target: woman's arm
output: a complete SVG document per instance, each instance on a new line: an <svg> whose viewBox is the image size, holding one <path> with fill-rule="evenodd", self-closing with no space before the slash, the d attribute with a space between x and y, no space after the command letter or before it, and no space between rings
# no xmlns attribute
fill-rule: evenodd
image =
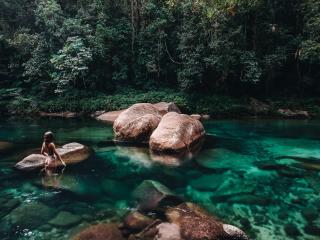
<svg viewBox="0 0 320 240"><path fill-rule="evenodd" d="M45 143L43 143L41 149L41 154L47 156L49 155L45 152Z"/></svg>
<svg viewBox="0 0 320 240"><path fill-rule="evenodd" d="M57 151L55 146L52 142L52 144L50 144L54 153L58 159L59 160L60 160L64 167L65 165L66 167L66 164L62 159L60 155Z"/></svg>

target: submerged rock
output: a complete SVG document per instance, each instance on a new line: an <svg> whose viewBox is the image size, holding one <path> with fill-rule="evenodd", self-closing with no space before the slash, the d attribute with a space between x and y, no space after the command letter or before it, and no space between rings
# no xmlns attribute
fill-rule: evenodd
<svg viewBox="0 0 320 240"><path fill-rule="evenodd" d="M158 182L150 180L145 180L134 190L133 195L134 199L137 200L140 209L144 211L152 211L165 204L168 205L176 205L180 203L181 203L181 199L176 196L172 191L165 186Z"/></svg>
<svg viewBox="0 0 320 240"><path fill-rule="evenodd" d="M31 203L23 204L16 208L7 216L9 221L12 225L19 226L23 228L32 229L36 228L41 225L47 222L56 214L56 210L49 207L41 203L33 202Z"/></svg>
<svg viewBox="0 0 320 240"><path fill-rule="evenodd" d="M180 166L184 164L194 158L200 151L202 147L204 141L200 140L195 144L188 149L188 151L173 153L165 153L150 151L150 156L152 160L152 162L158 163L158 164L170 167L175 167Z"/></svg>
<svg viewBox="0 0 320 240"><path fill-rule="evenodd" d="M126 184L119 180L107 179L105 179L102 183L102 190L109 196L111 196L118 199L123 199L130 194L130 189Z"/></svg>
<svg viewBox="0 0 320 240"><path fill-rule="evenodd" d="M149 144L152 151L156 152L167 153L174 153L186 151L203 138L205 134L204 128L200 121L196 120L189 116L184 114L179 114L175 112L170 112L163 116L159 125L156 129L152 134L150 138Z"/></svg>
<svg viewBox="0 0 320 240"><path fill-rule="evenodd" d="M123 141L130 141L139 142L148 140L150 136L159 123L161 118L161 114L152 104L146 103L133 104L130 108L129 108L121 113L114 123L113 128L115 135L116 140Z"/></svg>
<svg viewBox="0 0 320 240"><path fill-rule="evenodd" d="M284 230L286 234L290 237L294 237L293 238L298 236L302 234L300 232L299 230L295 224L289 223L288 225L287 223L284 227Z"/></svg>
<svg viewBox="0 0 320 240"><path fill-rule="evenodd" d="M115 224L99 224L90 227L84 230L74 237L73 236L73 240L124 240L124 237L123 237L121 232Z"/></svg>
<svg viewBox="0 0 320 240"><path fill-rule="evenodd" d="M101 121L111 123L113 124L114 122L123 111L126 111L124 110L117 110L119 111L104 112L100 114L96 117L96 119Z"/></svg>
<svg viewBox="0 0 320 240"><path fill-rule="evenodd" d="M57 227L69 227L75 225L81 221L81 217L79 216L66 211L60 211L53 219L49 221L50 224Z"/></svg>
<svg viewBox="0 0 320 240"><path fill-rule="evenodd" d="M1 207L0 214L0 218L4 217L6 215L12 210L16 208L18 205L19 207L20 201L17 199L12 198L10 199L4 198L0 198L0 203Z"/></svg>
<svg viewBox="0 0 320 240"><path fill-rule="evenodd" d="M222 175L216 174L213 174L209 175L205 175L198 178L190 181L190 186L196 189L206 191L215 191L224 181L224 179Z"/></svg>
<svg viewBox="0 0 320 240"><path fill-rule="evenodd" d="M169 208L166 212L166 216L169 222L177 225L180 230L181 239L196 240L208 239L243 240L249 240L245 233L236 227L230 225L224 224L216 218L210 215L200 207L194 204L190 203L185 203L173 208Z"/></svg>
<svg viewBox="0 0 320 240"><path fill-rule="evenodd" d="M225 148L212 148L214 149L209 149L202 152L197 156L196 161L199 165L205 168L211 169L218 170L221 172L232 169L240 170L241 169L247 170L252 164L254 160L254 158L248 155L240 154L238 153Z"/></svg>
<svg viewBox="0 0 320 240"><path fill-rule="evenodd" d="M304 232L310 235L318 236L319 238L320 234L320 227L312 225L307 225L306 227L305 225Z"/></svg>
<svg viewBox="0 0 320 240"><path fill-rule="evenodd" d="M60 154L63 160L67 165L74 164L78 163L89 158L89 157L91 153L91 149L88 147L78 143L71 143L64 145L61 148L57 148L58 153ZM16 164L15 167L16 168L20 170L28 171L43 168L45 165L46 156L45 156L41 154L31 154L31 155L25 158L21 161ZM60 161L56 161L58 167L63 165Z"/></svg>

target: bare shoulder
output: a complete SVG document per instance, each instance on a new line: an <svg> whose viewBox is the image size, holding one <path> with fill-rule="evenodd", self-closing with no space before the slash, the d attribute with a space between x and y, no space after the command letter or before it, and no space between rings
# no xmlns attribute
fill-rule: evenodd
<svg viewBox="0 0 320 240"><path fill-rule="evenodd" d="M55 144L54 143L50 143L48 146L53 149L55 148Z"/></svg>

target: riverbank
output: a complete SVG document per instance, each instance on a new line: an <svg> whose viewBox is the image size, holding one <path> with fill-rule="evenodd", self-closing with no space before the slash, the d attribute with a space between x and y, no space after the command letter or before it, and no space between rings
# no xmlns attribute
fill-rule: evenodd
<svg viewBox="0 0 320 240"><path fill-rule="evenodd" d="M96 96L68 96L51 98L48 100L22 95L8 96L4 95L0 97L0 115L17 116L38 116L42 113L56 113L56 115L64 117L64 113L72 113L66 116L88 116L97 111L112 111L125 109L135 103L144 102L154 103L161 102L175 102L184 113L193 114L210 115L211 119L231 118L254 117L275 118L287 117L278 110L304 111L307 112L310 118L320 119L320 99L316 98L301 99L297 98L276 98L258 99L250 97L235 98L223 95L202 95L181 93L170 90L152 91L145 92L134 90L127 91L110 95L97 94ZM306 117L299 115L292 117L302 118Z"/></svg>

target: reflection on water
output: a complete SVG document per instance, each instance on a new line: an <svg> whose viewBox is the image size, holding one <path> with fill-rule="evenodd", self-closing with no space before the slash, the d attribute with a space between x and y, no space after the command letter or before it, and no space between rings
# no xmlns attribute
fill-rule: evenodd
<svg viewBox="0 0 320 240"><path fill-rule="evenodd" d="M319 239L320 231L320 121L280 121L276 120L220 121L211 121L204 123L208 134L202 149L197 155L181 159L180 157L154 156L146 147L115 146L112 142L112 126L92 120L59 119L43 120L13 120L0 122L0 142L11 142L15 147L0 154L0 239L68 239L81 229L92 224L104 221L116 221L136 206L130 193L143 181L148 179L160 182L185 199L198 203L217 216L229 223L244 228L253 239L267 240L272 239ZM95 151L94 155L86 161L74 166L69 166L62 172L23 173L15 171L12 167L17 161L37 149L41 143L43 132L51 130L55 133L57 145L75 141L91 146ZM167 167L162 164L172 163Z"/></svg>

